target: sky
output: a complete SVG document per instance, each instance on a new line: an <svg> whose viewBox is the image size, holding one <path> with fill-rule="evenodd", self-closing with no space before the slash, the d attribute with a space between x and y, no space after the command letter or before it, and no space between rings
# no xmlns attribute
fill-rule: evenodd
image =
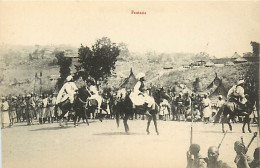
<svg viewBox="0 0 260 168"><path fill-rule="evenodd" d="M104 37L109 37L111 41L116 43L123 42L127 44L130 51L144 53L150 51L154 51L162 53L167 53L186 52L190 53L207 52L212 56L221 57L232 56L236 51L241 55L245 52L251 52L252 48L249 42L254 41L260 42L260 1L240 2L180 2L176 1L172 2L90 2L83 1L50 2L16 2L0 1L0 44L19 45L32 45L37 44L41 45L70 44L76 47L80 47L80 44L91 46L98 39ZM135 11L146 12L145 15L130 14L132 10Z"/></svg>

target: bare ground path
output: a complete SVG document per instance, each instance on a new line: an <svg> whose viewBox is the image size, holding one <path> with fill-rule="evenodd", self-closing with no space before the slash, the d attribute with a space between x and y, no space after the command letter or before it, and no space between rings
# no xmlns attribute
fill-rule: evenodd
<svg viewBox="0 0 260 168"><path fill-rule="evenodd" d="M12 128L2 129L2 168L53 168L69 168L73 167L77 168L81 167L98 168L102 167L121 168L156 168L184 168L186 165L186 152L189 146L190 136L190 123L186 122L159 121L158 126L160 133L158 137L154 131L153 122L150 128L151 135L146 135L145 130L147 121L137 120L133 121L129 121L130 135L125 135L122 120L118 129L115 120L104 120L102 123L92 119L89 126L82 124L78 127L74 128L71 122L67 128L60 128L57 123L40 125L25 126L25 123L17 124ZM201 155L206 156L208 147L214 145L218 145L223 136L220 123L216 125L210 124L194 123L193 127L194 131L193 138L193 143L198 143L201 147ZM241 130L242 124L233 124L233 133L228 133L220 149L220 159L235 167L233 162L235 155L233 148L233 144L243 136L245 144L248 144L253 134L248 133L242 134ZM259 141L258 137L253 143L248 152L249 156L253 157L253 152ZM252 125L252 132L257 131L256 125Z"/></svg>

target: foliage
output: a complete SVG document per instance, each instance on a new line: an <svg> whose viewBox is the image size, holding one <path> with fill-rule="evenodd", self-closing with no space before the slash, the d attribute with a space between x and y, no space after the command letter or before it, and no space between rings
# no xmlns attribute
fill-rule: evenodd
<svg viewBox="0 0 260 168"><path fill-rule="evenodd" d="M69 66L70 67L72 63L72 59L70 58L68 58L64 56L64 52L59 52L55 54L55 56L57 59L57 63L60 67L60 77L57 82L58 89L60 89L62 86L67 76L70 75L70 70Z"/></svg>
<svg viewBox="0 0 260 168"><path fill-rule="evenodd" d="M97 86L99 81L100 83L101 81L106 83L109 76L111 76L112 72L115 68L115 64L119 55L120 51L119 47L114 43L111 42L109 38L104 37L101 39L97 40L95 44L90 48L86 46L85 48L82 44L78 51L79 60L78 58L79 65L75 67L77 71L77 77L82 77L84 81L85 80L89 80L90 79L94 80L94 81Z"/></svg>

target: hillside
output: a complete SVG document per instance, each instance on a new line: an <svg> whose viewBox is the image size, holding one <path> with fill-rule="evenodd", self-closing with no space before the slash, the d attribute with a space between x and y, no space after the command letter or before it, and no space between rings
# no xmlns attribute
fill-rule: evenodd
<svg viewBox="0 0 260 168"><path fill-rule="evenodd" d="M107 86L117 88L122 81L129 75L131 67L135 75L141 72L146 72L146 82L154 85L158 85L166 87L172 87L175 82L184 83L191 89L192 85L196 78L200 78L205 89L215 77L215 73L217 73L219 77L223 79L224 86L229 89L238 79L240 75L245 73L249 67L254 65L249 63L243 64L237 64L234 66L227 66L219 68L215 67L200 67L188 69L182 68L182 65L186 65L198 60L207 60L211 58L204 53L195 54L189 53L170 53L172 54L147 53L143 55L135 53L131 53L127 58L120 57L116 63L116 68L114 74L110 78ZM55 53L59 51L65 51L66 54L71 55L77 55L77 49L69 46L39 46L23 47L6 47L0 46L0 61L1 65L0 78L0 85L1 95L13 94L17 95L27 93L34 91L38 93L42 90L42 92L49 91L54 91L56 80L59 76L59 68L56 64ZM73 59L72 72L76 72L74 66L78 60ZM165 66L172 67L172 69L163 69ZM35 78L36 72L37 74L37 78ZM42 74L41 79L40 78L40 73Z"/></svg>

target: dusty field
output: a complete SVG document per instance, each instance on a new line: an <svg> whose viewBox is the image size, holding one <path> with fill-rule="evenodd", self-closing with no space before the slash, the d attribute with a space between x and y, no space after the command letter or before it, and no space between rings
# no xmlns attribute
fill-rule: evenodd
<svg viewBox="0 0 260 168"><path fill-rule="evenodd" d="M25 123L19 124L13 127L2 130L2 168L50 168L54 167L57 168L86 167L93 168L97 167L112 168L159 168L184 168L186 165L186 157L185 155L190 143L190 123L184 122L162 121L158 121L158 126L160 133L158 137L154 131L153 122L150 128L151 134L147 136L145 132L146 125L146 121L139 120L129 121L130 131L130 135L126 135L121 121L120 129L116 127L115 120L106 120L102 122L91 120L89 126L82 124L75 129L71 122L67 128L60 128L57 123L41 125L25 126ZM206 156L208 147L214 145L218 145L224 135L221 132L221 125L194 123L193 127L194 131L193 138L193 142L201 145L201 154ZM228 133L220 149L220 158L234 167L233 161L236 153L233 149L233 143L243 135L245 144L250 141L252 134L247 133L241 134L241 124L233 124L233 133ZM247 154L252 157L254 149L259 141L258 137L253 143ZM252 125L252 130L257 131L256 125Z"/></svg>

